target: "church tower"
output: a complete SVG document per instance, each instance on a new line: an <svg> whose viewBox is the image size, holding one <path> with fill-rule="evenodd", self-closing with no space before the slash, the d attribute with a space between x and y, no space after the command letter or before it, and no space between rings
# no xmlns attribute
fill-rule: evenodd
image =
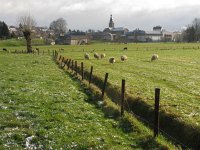
<svg viewBox="0 0 200 150"><path fill-rule="evenodd" d="M113 23L112 15L110 15L110 17L109 28L114 28L114 21Z"/></svg>

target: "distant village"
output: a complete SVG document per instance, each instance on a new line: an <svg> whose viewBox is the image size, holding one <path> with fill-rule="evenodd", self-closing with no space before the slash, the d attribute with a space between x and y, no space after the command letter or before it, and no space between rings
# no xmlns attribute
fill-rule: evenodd
<svg viewBox="0 0 200 150"><path fill-rule="evenodd" d="M134 31L130 31L126 28L122 27L115 27L115 26L112 15L110 15L108 26L102 31L94 32L96 31L90 30L84 32L77 30L70 30L66 33L63 33L57 34L52 30L47 27L35 27L34 31L33 32L34 37L44 39L46 42L46 44L50 44L52 45L57 44L74 45L78 45L89 44L91 40L98 40L108 42L130 43L145 42L180 42L182 39L182 32L169 32L164 29L160 26L154 26L151 31L146 31L138 29L132 30ZM23 38L23 34L17 27L11 26L10 25L9 29L11 36L19 39Z"/></svg>

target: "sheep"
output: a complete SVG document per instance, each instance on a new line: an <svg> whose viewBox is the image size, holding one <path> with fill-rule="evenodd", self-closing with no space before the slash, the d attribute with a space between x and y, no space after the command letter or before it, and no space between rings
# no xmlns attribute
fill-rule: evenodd
<svg viewBox="0 0 200 150"><path fill-rule="evenodd" d="M36 48L37 51L39 51L39 48Z"/></svg>
<svg viewBox="0 0 200 150"><path fill-rule="evenodd" d="M3 48L3 51L7 51L7 49L5 48Z"/></svg>
<svg viewBox="0 0 200 150"><path fill-rule="evenodd" d="M90 55L87 53L86 52L84 56L86 60L87 58L89 60L90 59Z"/></svg>
<svg viewBox="0 0 200 150"><path fill-rule="evenodd" d="M64 49L62 48L59 50L64 51Z"/></svg>
<svg viewBox="0 0 200 150"><path fill-rule="evenodd" d="M158 58L158 54L153 54L151 58L151 61L157 60Z"/></svg>
<svg viewBox="0 0 200 150"><path fill-rule="evenodd" d="M98 53L94 53L94 58L99 59L100 59L100 55Z"/></svg>
<svg viewBox="0 0 200 150"><path fill-rule="evenodd" d="M125 47L124 46L123 50L127 50L129 48Z"/></svg>
<svg viewBox="0 0 200 150"><path fill-rule="evenodd" d="M121 57L121 61L123 61L127 60L127 56L126 55L122 55Z"/></svg>
<svg viewBox="0 0 200 150"><path fill-rule="evenodd" d="M110 57L109 59L109 63L113 64L114 62L115 64L115 58L114 57Z"/></svg>
<svg viewBox="0 0 200 150"><path fill-rule="evenodd" d="M103 58L106 56L105 53L103 53L100 55L102 59Z"/></svg>

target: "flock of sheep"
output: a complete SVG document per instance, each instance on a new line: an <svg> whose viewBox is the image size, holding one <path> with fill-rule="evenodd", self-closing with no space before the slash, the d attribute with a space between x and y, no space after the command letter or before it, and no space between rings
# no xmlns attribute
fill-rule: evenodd
<svg viewBox="0 0 200 150"><path fill-rule="evenodd" d="M94 54L94 58L97 59L102 59L106 57L106 54L104 53L99 54L95 52ZM154 61L158 59L158 54L153 54L151 58L151 61ZM128 57L126 55L122 55L120 58L122 62L126 61ZM111 63L112 64L116 62L115 58L114 57L110 57L109 59L109 63ZM89 60L90 58L90 57L89 53L85 53L84 58ZM60 51L64 51L64 49L62 48L60 49L58 50ZM3 48L3 51L7 51L7 49L5 48ZM36 48L36 51L39 51L39 48ZM123 48L126 50L127 50L127 47ZM94 52L94 51L95 50L91 51Z"/></svg>
<svg viewBox="0 0 200 150"><path fill-rule="evenodd" d="M102 59L106 57L106 54L105 53L99 54L95 52L94 54L94 58L97 59ZM115 58L114 57L110 57L109 59L109 63L113 64L114 62L115 64ZM120 57L122 62L125 62L123 61L127 60L127 56L125 55L123 55ZM89 53L85 53L84 58L89 60L90 58L90 57Z"/></svg>
<svg viewBox="0 0 200 150"><path fill-rule="evenodd" d="M104 53L99 54L95 52L94 54L94 58L97 59L102 59L106 57L106 54ZM158 59L158 55L157 54L153 54L151 58L151 61L154 61ZM110 57L109 59L109 63L113 64L114 63L116 62L115 57ZM122 62L126 61L128 57L126 55L122 55L120 58ZM90 59L90 54L89 53L85 53L84 58L88 60Z"/></svg>

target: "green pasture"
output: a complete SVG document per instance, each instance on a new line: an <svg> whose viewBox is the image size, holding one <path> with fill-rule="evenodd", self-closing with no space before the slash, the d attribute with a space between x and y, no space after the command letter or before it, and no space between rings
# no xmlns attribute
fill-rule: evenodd
<svg viewBox="0 0 200 150"><path fill-rule="evenodd" d="M98 43L94 42L89 45L76 46L66 45L44 46L37 46L40 49L40 55L43 55L44 50L44 55L48 55L48 49L52 55L53 50L57 50L59 54L68 58L78 61L79 66L84 61L84 69L90 72L90 67L94 66L93 74L103 79L104 79L105 73L109 73L108 82L120 89L122 79L126 79L126 91L131 95L138 97L153 108L154 106L154 89L158 86L161 90L160 110L171 116L184 124L200 129L200 77L199 79L200 71L200 43L151 43L125 44L103 43ZM106 58L98 60L94 59L94 52L106 54ZM21 50L26 48L24 47L6 47L12 52L16 50ZM159 59L153 62L150 61L152 54L159 54ZM115 57L117 63L111 64L108 62L109 57ZM120 55L127 55L128 60L124 62L120 61ZM85 60L84 55L86 52L90 54L90 60ZM124 51L124 47L128 47L128 50ZM65 51L59 51L62 47ZM34 45L33 49L37 48Z"/></svg>
<svg viewBox="0 0 200 150"><path fill-rule="evenodd" d="M196 126L200 126L200 59L200 43L183 43L179 44L169 43L163 43L125 44L102 43L100 44L96 44L81 46L60 45L58 46L44 46L40 47L40 54L44 50L47 54L47 50L57 50L63 47L64 51L60 51L60 55L79 61L77 63L84 62L85 67L89 72L91 64L94 68L94 75L104 78L105 73L109 73L109 80L113 85L120 86L122 78L126 80L126 90L130 93L141 97L147 103L153 106L154 102L154 91L155 87L159 87L161 90L161 109L171 114L175 114L181 120ZM94 59L94 54L93 50L99 54L104 53L106 54L106 58L99 60ZM159 59L153 62L150 62L151 56L155 53L159 55ZM108 62L109 57L115 57L117 63L111 64ZM120 55L127 55L128 60L124 62L120 61ZM85 60L84 55L86 52L90 54L90 60ZM16 49L16 47L8 47L11 51ZM122 50L125 46L129 49L126 51ZM24 48L22 47L18 47L19 50Z"/></svg>
<svg viewBox="0 0 200 150"><path fill-rule="evenodd" d="M16 54L4 52L0 52L0 121L0 149L73 149L100 149L107 150L150 149L175 149L175 147L161 137L154 139L152 132L142 124L136 120L135 121L134 126L124 120L125 123L113 119L105 118L103 113L100 108L96 108L94 104L90 104L91 98L83 89L78 81L73 78L58 67L49 55L20 54ZM66 53L66 55L78 53L74 53Z"/></svg>
<svg viewBox="0 0 200 150"><path fill-rule="evenodd" d="M158 86L161 90L161 99L160 108L167 113L176 115L180 121L200 127L200 50L199 48L200 44L196 43L186 44L172 44L153 43L151 44L104 44L84 46L63 46L65 51L59 53L62 55L84 63L86 70L90 71L90 66L94 66L94 75L104 78L105 73L109 73L109 82L116 86L121 86L121 80L126 79L126 88L127 92L133 95L141 97L145 102L153 106L154 102L154 89ZM106 58L99 60L94 59L92 50L100 54L105 52ZM153 62L150 62L151 56L155 53L159 55L159 59ZM120 55L127 55L128 59L125 63L120 61ZM108 62L109 57L115 57L117 63L111 64ZM84 60L84 54L86 52L90 54L91 58L90 60ZM128 47L127 51L122 50L124 47Z"/></svg>
<svg viewBox="0 0 200 150"><path fill-rule="evenodd" d="M0 43L0 47L16 47L25 46L26 44L26 43L25 39L9 39L7 40L1 40ZM36 46L37 45L44 45L45 43L46 42L42 39L38 38L34 38L33 40L32 38L32 44Z"/></svg>

